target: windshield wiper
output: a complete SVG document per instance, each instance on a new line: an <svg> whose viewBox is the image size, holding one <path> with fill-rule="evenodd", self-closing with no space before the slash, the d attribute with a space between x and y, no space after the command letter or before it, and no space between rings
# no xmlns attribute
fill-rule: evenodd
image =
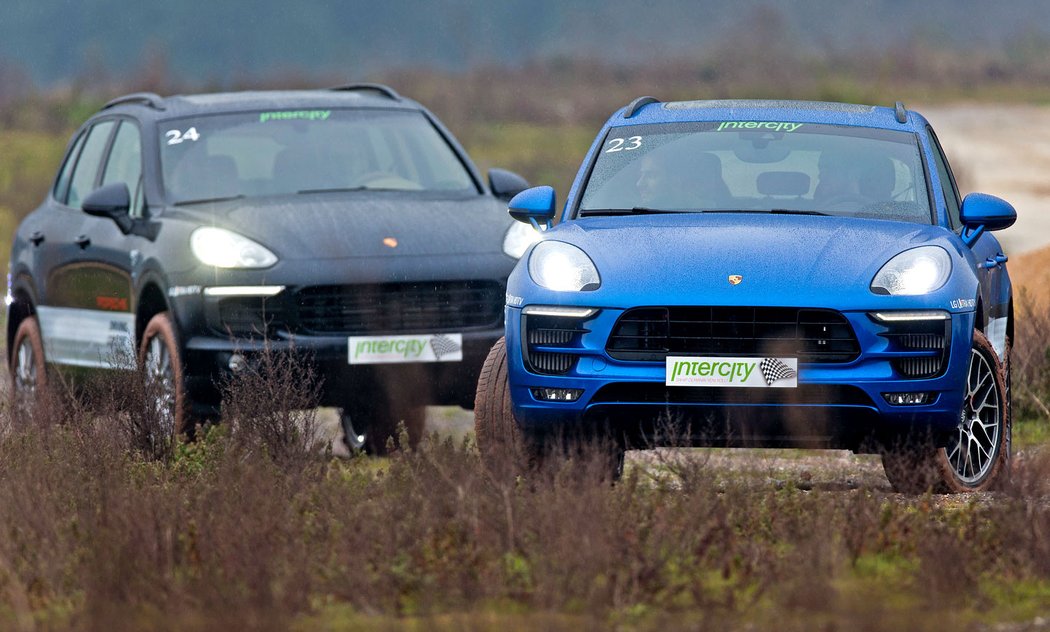
<svg viewBox="0 0 1050 632"><path fill-rule="evenodd" d="M640 214L661 214L703 212L698 209L660 209L640 206L636 206L629 209L582 209L578 212L580 216L610 216Z"/></svg>
<svg viewBox="0 0 1050 632"><path fill-rule="evenodd" d="M820 211L800 209L711 209L704 212L715 213L750 214L779 214L802 215L806 215L827 216L828 214Z"/></svg>
<svg viewBox="0 0 1050 632"><path fill-rule="evenodd" d="M177 201L173 203L173 206L193 205L198 204L223 202L238 199L244 198L245 194L238 194L236 195L207 198L184 200Z"/></svg>
<svg viewBox="0 0 1050 632"><path fill-rule="evenodd" d="M321 193L338 192L347 192L362 191L369 188L365 186L361 185L360 186L346 187L319 188L303 189L296 192L299 194Z"/></svg>
<svg viewBox="0 0 1050 632"><path fill-rule="evenodd" d="M296 194L329 193L349 192L370 191L403 191L404 189L389 188L383 187L374 187L359 185L360 186L346 187L320 188L299 190Z"/></svg>
<svg viewBox="0 0 1050 632"><path fill-rule="evenodd" d="M772 214L790 214L805 215L828 216L828 213L812 210L790 209L772 209L768 211Z"/></svg>

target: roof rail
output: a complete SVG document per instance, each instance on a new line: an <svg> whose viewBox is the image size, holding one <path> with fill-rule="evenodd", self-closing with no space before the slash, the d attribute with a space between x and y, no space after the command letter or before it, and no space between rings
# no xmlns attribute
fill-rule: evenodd
<svg viewBox="0 0 1050 632"><path fill-rule="evenodd" d="M896 120L902 124L906 123L907 117L907 111L902 101L896 101L895 106L895 112Z"/></svg>
<svg viewBox="0 0 1050 632"><path fill-rule="evenodd" d="M653 103L659 103L659 100L650 96L640 96L629 103L626 107L624 113L624 118L627 119L632 118L643 106Z"/></svg>
<svg viewBox="0 0 1050 632"><path fill-rule="evenodd" d="M400 101L402 97L393 89L383 84L375 83L354 83L328 88L332 91L366 91L378 93L380 95L395 101Z"/></svg>
<svg viewBox="0 0 1050 632"><path fill-rule="evenodd" d="M164 99L155 93L149 92L138 92L121 96L113 99L106 103L102 108L103 110L120 105L136 103L145 105L157 110L165 110Z"/></svg>

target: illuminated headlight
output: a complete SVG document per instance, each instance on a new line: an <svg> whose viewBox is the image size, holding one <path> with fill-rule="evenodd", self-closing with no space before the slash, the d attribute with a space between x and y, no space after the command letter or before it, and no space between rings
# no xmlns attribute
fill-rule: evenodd
<svg viewBox="0 0 1050 632"><path fill-rule="evenodd" d="M943 248L936 246L923 246L904 251L893 258L883 266L875 276L871 284L871 290L878 294L901 295L924 295L939 289L946 283L951 271L951 258Z"/></svg>
<svg viewBox="0 0 1050 632"><path fill-rule="evenodd" d="M204 264L221 268L266 268L275 264L278 259L272 252L256 242L229 230L213 227L203 227L195 230L192 234L190 240L191 249L195 257Z"/></svg>
<svg viewBox="0 0 1050 632"><path fill-rule="evenodd" d="M596 267L587 255L577 247L563 242L553 241L544 241L536 246L530 254L528 267L530 276L535 283L549 290L570 292L596 290L600 285L600 279Z"/></svg>
<svg viewBox="0 0 1050 632"><path fill-rule="evenodd" d="M515 259L519 259L531 245L539 241L542 237L541 233L533 228L530 224L515 221L506 232L503 243L503 251L509 256Z"/></svg>

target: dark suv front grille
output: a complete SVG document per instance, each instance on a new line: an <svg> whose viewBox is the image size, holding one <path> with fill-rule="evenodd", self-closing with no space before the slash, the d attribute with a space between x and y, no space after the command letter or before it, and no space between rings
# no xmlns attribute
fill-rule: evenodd
<svg viewBox="0 0 1050 632"><path fill-rule="evenodd" d="M500 283L489 281L457 281L453 282L403 283L345 286L317 286L304 288L295 293L299 329L309 333L336 334L367 334L456 331L469 329L498 327L503 319L504 290Z"/></svg>
<svg viewBox="0 0 1050 632"><path fill-rule="evenodd" d="M278 299L258 297L230 297L219 300L219 318L218 331L223 334L257 338L272 337L277 330L285 327L286 314L284 314L282 302Z"/></svg>
<svg viewBox="0 0 1050 632"><path fill-rule="evenodd" d="M850 362L859 355L859 346L851 326L842 314L833 310L763 307L653 307L630 309L620 317L606 345L607 354L616 359L642 361L662 361L669 355L679 354L702 355L773 356L780 355L797 357L801 362Z"/></svg>

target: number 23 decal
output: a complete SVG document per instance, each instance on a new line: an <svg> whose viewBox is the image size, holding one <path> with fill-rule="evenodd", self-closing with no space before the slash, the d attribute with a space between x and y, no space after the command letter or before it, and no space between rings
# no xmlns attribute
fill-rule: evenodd
<svg viewBox="0 0 1050 632"><path fill-rule="evenodd" d="M195 127L191 127L184 132L180 132L179 130L169 130L164 134L167 138L167 145L174 145L179 144L185 141L197 141L200 136Z"/></svg>
<svg viewBox="0 0 1050 632"><path fill-rule="evenodd" d="M640 148L642 144L642 137L638 136L633 136L626 139L620 138L610 139L608 148L607 148L604 153L612 153L622 151L628 151Z"/></svg>

